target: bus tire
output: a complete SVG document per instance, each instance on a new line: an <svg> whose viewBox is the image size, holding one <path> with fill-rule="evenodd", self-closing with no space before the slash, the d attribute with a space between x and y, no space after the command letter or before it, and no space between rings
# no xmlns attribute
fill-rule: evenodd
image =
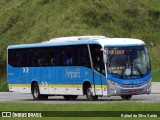
<svg viewBox="0 0 160 120"><path fill-rule="evenodd" d="M33 86L32 93L34 99L37 100L47 100L48 98L48 96L46 95L41 95L39 89L39 87L37 83L36 82Z"/></svg>
<svg viewBox="0 0 160 120"><path fill-rule="evenodd" d="M86 96L88 101L96 101L98 98L98 96L93 96L93 94L91 90L91 88L90 86L87 90Z"/></svg>
<svg viewBox="0 0 160 120"><path fill-rule="evenodd" d="M133 95L123 95L121 96L122 100L130 100L132 96Z"/></svg>
<svg viewBox="0 0 160 120"><path fill-rule="evenodd" d="M41 97L40 96L39 88L37 83L36 82L33 86L32 91L33 98L36 100L40 100Z"/></svg>

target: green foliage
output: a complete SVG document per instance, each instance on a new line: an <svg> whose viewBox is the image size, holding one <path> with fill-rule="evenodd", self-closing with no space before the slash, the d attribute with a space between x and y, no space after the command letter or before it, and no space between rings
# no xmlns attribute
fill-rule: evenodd
<svg viewBox="0 0 160 120"><path fill-rule="evenodd" d="M3 75L0 80L0 91L8 91L8 84L6 76L6 74L3 74Z"/></svg>
<svg viewBox="0 0 160 120"><path fill-rule="evenodd" d="M158 103L146 103L128 102L119 102L117 103L112 101L108 103L102 103L102 104L98 102L88 103L81 103L63 104L50 104L48 103L46 104L41 101L39 102L34 102L32 101L31 103L27 102L28 103L22 102L0 102L0 106L1 106L0 110L3 111L159 111L160 109L160 104ZM111 103L113 104L110 104Z"/></svg>
<svg viewBox="0 0 160 120"><path fill-rule="evenodd" d="M47 104L35 102L31 103L27 102L28 103L18 102L0 102L0 110L3 111L16 111L21 112L30 111L32 114L32 110L34 112L43 111L47 113L47 111L52 111L54 115L55 113L53 112L58 111L87 111L85 112L92 111L117 111L121 113L121 111L134 111L132 112L139 111L159 111L160 105L159 103L149 103L123 102L114 103L110 104L111 103L106 103L100 104L95 102L91 103L79 104L80 103L70 104ZM72 120L82 120L80 119L87 120L105 120L103 119L115 120L119 119L126 120L147 120L155 120L160 118L156 117L158 118L147 118L145 117L131 118L125 117L127 118L113 117L73 117L43 117L38 119L48 120L52 119L61 120L65 119ZM15 117L16 118L4 118L7 119L12 120L17 119L15 120L19 119ZM24 120L33 119L35 118L23 118L23 119ZM142 112L138 113L141 114ZM18 118L21 119L22 119L22 118ZM35 119L37 119L36 117ZM127 115L127 112L126 113Z"/></svg>
<svg viewBox="0 0 160 120"><path fill-rule="evenodd" d="M144 40L149 48L152 62L153 81L159 81L159 77L160 70L159 66L160 62L158 58L158 55L160 43L160 0L129 0L125 1L121 0L74 0L1 0L0 3L0 69L0 79L5 79L4 77L6 74L6 53L8 45L19 44L34 43L48 40L52 38L57 37L79 35L104 35L110 37L119 37L138 38ZM151 42L156 46L152 47Z"/></svg>

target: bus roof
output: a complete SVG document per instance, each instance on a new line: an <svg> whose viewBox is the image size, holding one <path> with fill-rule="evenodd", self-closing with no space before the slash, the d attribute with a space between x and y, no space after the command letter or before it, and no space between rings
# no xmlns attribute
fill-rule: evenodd
<svg viewBox="0 0 160 120"><path fill-rule="evenodd" d="M70 37L65 37L55 38L48 41L42 42L43 43L28 44L14 45L8 46L8 49L25 48L42 47L60 46L72 45L76 45L93 44L98 44L102 46L102 47L107 46L134 46L145 45L145 44L142 40L129 38L108 38L104 36L72 36Z"/></svg>

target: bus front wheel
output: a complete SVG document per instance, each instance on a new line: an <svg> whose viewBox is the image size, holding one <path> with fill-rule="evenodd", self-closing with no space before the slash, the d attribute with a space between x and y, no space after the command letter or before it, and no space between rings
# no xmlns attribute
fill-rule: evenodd
<svg viewBox="0 0 160 120"><path fill-rule="evenodd" d="M47 100L48 98L48 96L46 95L40 95L39 88L37 83L36 82L33 86L32 93L34 99L37 100Z"/></svg>
<svg viewBox="0 0 160 120"><path fill-rule="evenodd" d="M93 96L93 94L90 86L87 90L86 96L88 101L96 101L98 98L98 96Z"/></svg>
<svg viewBox="0 0 160 120"><path fill-rule="evenodd" d="M120 97L124 100L130 100L132 96L133 95L123 95Z"/></svg>

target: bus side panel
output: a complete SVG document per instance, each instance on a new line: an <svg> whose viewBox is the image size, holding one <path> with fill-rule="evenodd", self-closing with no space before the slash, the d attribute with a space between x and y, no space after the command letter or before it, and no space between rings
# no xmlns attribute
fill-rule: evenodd
<svg viewBox="0 0 160 120"><path fill-rule="evenodd" d="M12 91L24 93L31 93L31 85L32 81L36 81L38 84L40 89L40 93L42 94L46 94L65 95L83 95L83 82L85 81L89 81L93 86L93 74L91 69L86 67L76 66L70 67L72 66L60 67L16 67L16 68L9 65L8 66L8 76L9 90Z"/></svg>
<svg viewBox="0 0 160 120"><path fill-rule="evenodd" d="M45 67L28 67L29 72L30 73L26 74L27 84L31 84L33 80L34 81L37 82L40 90L40 94L48 94L48 86L47 82L49 78L47 80L46 78L48 77L47 70L48 72L48 68L47 67L43 68Z"/></svg>
<svg viewBox="0 0 160 120"><path fill-rule="evenodd" d="M93 86L94 85L93 78L93 70L91 68L83 67L78 67L76 68L76 67L72 69L78 69L76 70L80 72L79 73L78 79L74 78L71 79L75 81L74 83L75 85L74 84L75 87L74 88L76 89L72 90L72 92L74 95L76 93L74 92L75 90L77 95L83 95L83 84L86 80L87 81ZM73 75L74 77L74 72Z"/></svg>
<svg viewBox="0 0 160 120"><path fill-rule="evenodd" d="M27 83L24 75L26 73L24 73L25 71L23 67L13 67L9 65L8 66L8 81L9 91L19 92L24 93L31 93L31 87L30 83Z"/></svg>
<svg viewBox="0 0 160 120"><path fill-rule="evenodd" d="M78 66L67 66L63 67L54 67L50 69L52 69L51 74L51 78L48 84L49 84L49 94L53 94L66 95L83 95L83 86L82 86L84 81L89 81L92 85L93 83L93 77L92 70L89 68Z"/></svg>

